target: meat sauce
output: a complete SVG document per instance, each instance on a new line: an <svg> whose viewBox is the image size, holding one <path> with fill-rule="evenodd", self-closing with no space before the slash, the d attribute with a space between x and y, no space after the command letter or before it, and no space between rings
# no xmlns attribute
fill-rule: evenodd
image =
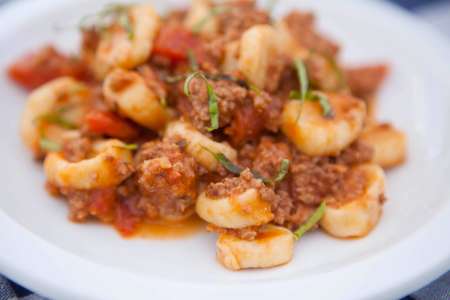
<svg viewBox="0 0 450 300"><path fill-rule="evenodd" d="M155 38L152 54L145 63L135 68L143 77L147 84L170 109L171 116L191 123L198 131L217 142L233 146L239 158L236 163L255 170L267 177L275 177L282 158L291 160L288 174L281 184L265 186L258 180L258 188L271 207L275 224L294 229L307 219L326 196L338 193L348 168L354 164L369 162L374 152L357 141L336 157L309 157L300 152L280 131L280 117L283 106L289 100L287 94L299 83L292 65L285 57L273 57L269 84L266 90L255 90L239 72L220 74L226 43L239 40L245 30L257 24L270 24L270 15L256 7L252 1L236 1L239 9L219 15L217 35L205 37L184 26L179 20L186 13L176 14L176 19L168 18ZM123 140L136 148L129 177L118 185L100 189L78 190L56 187L50 183L48 187L50 192L66 197L70 207L70 219L75 222L82 222L93 218L112 225L126 238L139 237L159 239L187 238L206 226L194 213L196 197L210 186L225 181L236 175L222 167L216 172L209 172L186 151L186 141L161 138L154 132L137 124L123 115L114 103L109 103L102 93L102 82L95 78L90 59L68 57L50 45L23 57L11 65L8 71L9 78L27 90L35 89L56 78L69 76L84 82L92 91L90 108L79 131L84 143L68 142L63 147L67 161L76 162L88 157L84 145L102 138L114 138ZM320 57L320 62L337 61L339 46L316 31L312 14L299 12L288 15L285 20L295 38L303 41L303 45ZM382 65L349 69L342 74L347 77L349 92L363 98L374 95L386 75L388 68ZM213 133L208 129L211 109L206 86L202 80L194 80L191 86L192 98L188 98L183 91L183 85L187 72L193 68L192 55L201 71L209 72L210 82L217 93L217 105L221 114L218 128ZM313 73L317 73L319 87L328 86L320 83L335 81L336 72L330 72L329 64L313 64ZM91 29L84 31L83 52L94 52L102 35ZM252 178L244 180L254 182L253 176L248 170L244 175ZM325 69L315 70L323 65ZM343 70L343 66L334 66Z"/></svg>

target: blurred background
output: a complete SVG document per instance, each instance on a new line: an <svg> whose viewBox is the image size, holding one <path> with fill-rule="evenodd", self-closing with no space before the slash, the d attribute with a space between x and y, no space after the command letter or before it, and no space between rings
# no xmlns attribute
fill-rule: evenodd
<svg viewBox="0 0 450 300"><path fill-rule="evenodd" d="M434 26L443 33L450 39L450 0L389 0L389 1L401 6L415 14Z"/></svg>

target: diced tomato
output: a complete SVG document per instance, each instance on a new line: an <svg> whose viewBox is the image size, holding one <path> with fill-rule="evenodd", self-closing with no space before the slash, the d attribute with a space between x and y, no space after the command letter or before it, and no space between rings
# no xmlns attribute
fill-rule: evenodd
<svg viewBox="0 0 450 300"><path fill-rule="evenodd" d="M232 144L236 146L242 145L244 142L253 140L257 138L261 133L264 128L264 119L256 110L252 105L246 105L236 112L235 116L232 122L231 126L226 129L226 134L230 136Z"/></svg>
<svg viewBox="0 0 450 300"><path fill-rule="evenodd" d="M9 67L8 72L9 77L17 83L25 88L30 90L36 88L45 83L59 77L68 76L80 79L86 79L88 76L87 68L79 61L66 56L60 53L53 46L46 46L38 51L24 56L19 59Z"/></svg>
<svg viewBox="0 0 450 300"><path fill-rule="evenodd" d="M116 211L115 226L118 231L124 236L131 236L136 233L136 231L139 227L143 220L142 215L137 214L135 207L137 203L137 198L131 198L121 202L117 207Z"/></svg>
<svg viewBox="0 0 450 300"><path fill-rule="evenodd" d="M197 60L201 61L203 56L203 51L201 46L202 42L201 42L200 38L195 35L181 26L170 26L162 28L156 40L153 50L153 54L159 55L165 57L169 59L175 63L186 60L188 51L192 50L196 56Z"/></svg>
<svg viewBox="0 0 450 300"><path fill-rule="evenodd" d="M115 188L107 188L103 189L93 190L90 196L90 200L89 213L97 217L104 222L109 222L113 221L114 217L116 199Z"/></svg>
<svg viewBox="0 0 450 300"><path fill-rule="evenodd" d="M105 135L116 138L125 139L130 139L134 138L138 136L138 129L129 122L125 120L117 115L111 112L101 111L92 111L86 115L85 122L87 127L87 131L92 133Z"/></svg>

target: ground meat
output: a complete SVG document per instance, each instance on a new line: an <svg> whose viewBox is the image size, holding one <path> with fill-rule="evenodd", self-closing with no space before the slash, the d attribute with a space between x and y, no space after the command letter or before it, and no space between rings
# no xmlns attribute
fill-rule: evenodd
<svg viewBox="0 0 450 300"><path fill-rule="evenodd" d="M336 159L337 164L349 165L353 165L367 163L372 161L374 153L374 149L370 146L362 142L357 141L344 150Z"/></svg>
<svg viewBox="0 0 450 300"><path fill-rule="evenodd" d="M268 13L257 8L255 1L232 1L224 6L230 8L218 15L219 30L219 34L223 35L224 39L229 42L240 38L243 32L255 25L262 24L270 24L270 17Z"/></svg>
<svg viewBox="0 0 450 300"><path fill-rule="evenodd" d="M210 81L217 96L217 101L218 101L220 116L219 114L220 127L224 127L231 123L234 114L244 103L248 94L247 90L234 82L227 80ZM189 113L188 117L196 128L203 131L210 126L210 117L207 90L204 80L198 79L194 79L191 83L190 87L191 95L190 99L191 109L187 112Z"/></svg>
<svg viewBox="0 0 450 300"><path fill-rule="evenodd" d="M355 68L349 68L345 70L345 75L347 83L353 95L365 99L367 99L375 95L388 74L389 70L389 66L382 64L377 65L366 66Z"/></svg>
<svg viewBox="0 0 450 300"><path fill-rule="evenodd" d="M110 223L114 218L116 199L115 189L111 188L87 190L79 190L68 188L60 188L60 193L66 197L69 205L69 219L74 222L81 222L85 221L90 217L95 217L99 219L103 222Z"/></svg>
<svg viewBox="0 0 450 300"><path fill-rule="evenodd" d="M290 170L291 172L291 194L294 199L308 205L318 205L323 201L325 197L330 196L337 189L339 189L341 183L344 175L348 168L345 166L331 163L328 158L314 157L310 157L303 154L296 154L292 162Z"/></svg>
<svg viewBox="0 0 450 300"><path fill-rule="evenodd" d="M290 149L288 144L283 142L276 142L273 138L267 137L263 137L261 141L256 149L256 156L253 161L252 168L260 173L266 178L272 178L276 177L279 171L281 162L284 158L285 159L291 160L291 154Z"/></svg>
<svg viewBox="0 0 450 300"><path fill-rule="evenodd" d="M352 169L345 173L342 179L333 191L333 197L327 199L329 204L330 200L332 202L344 203L347 201L352 200L360 196L364 193L366 186L367 179L366 175L363 171L356 169Z"/></svg>
<svg viewBox="0 0 450 300"><path fill-rule="evenodd" d="M253 105L258 113L261 115L264 120L264 128L272 132L276 132L279 130L281 117L282 112L284 103L283 98L276 96L272 96L267 93L263 92L257 92L251 91L250 95L252 99Z"/></svg>
<svg viewBox="0 0 450 300"><path fill-rule="evenodd" d="M92 146L91 140L87 138L83 137L85 138L78 138L69 140L63 144L63 152L64 158L70 162L78 162L82 160L87 158L89 153L90 153Z"/></svg>
<svg viewBox="0 0 450 300"><path fill-rule="evenodd" d="M232 235L240 239L247 240L253 240L258 236L260 227L255 226L237 229L230 229L214 226L216 225L208 224L207 229L208 231L213 232L220 234L223 234Z"/></svg>
<svg viewBox="0 0 450 300"><path fill-rule="evenodd" d="M262 181L255 178L250 170L246 169L241 173L239 177L235 177L225 178L222 182L213 183L207 186L205 190L207 197L215 199L237 195L242 193L251 188L257 189L260 192L261 198L271 203L276 196L272 188L265 185Z"/></svg>
<svg viewBox="0 0 450 300"><path fill-rule="evenodd" d="M315 16L311 13L305 13L297 11L293 11L283 19L287 24L291 32L301 45L309 49L328 57L334 57L338 54L339 50L339 46L333 41L325 37L317 32L315 26Z"/></svg>
<svg viewBox="0 0 450 300"><path fill-rule="evenodd" d="M143 197L141 197L138 206L146 211L152 219L155 213L155 207L162 218L175 219L183 216L190 212L197 196L197 172L198 166L194 159L186 154L179 145L170 141L158 141L147 144L139 155L138 161L143 161L138 166L138 175L137 179L140 191Z"/></svg>
<svg viewBox="0 0 450 300"><path fill-rule="evenodd" d="M257 144L251 143L247 143L243 145L243 147L239 150L238 155L238 159L239 165L245 168L252 168L253 166L253 162L257 154L256 152Z"/></svg>

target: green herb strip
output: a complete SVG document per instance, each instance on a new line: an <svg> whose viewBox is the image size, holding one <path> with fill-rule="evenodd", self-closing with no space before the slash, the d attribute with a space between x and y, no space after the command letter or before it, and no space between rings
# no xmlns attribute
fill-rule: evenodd
<svg viewBox="0 0 450 300"><path fill-rule="evenodd" d="M321 107L323 112L323 116L330 118L334 116L334 113L330 104L328 98L324 93L316 91L309 91L309 80L305 64L302 59L297 58L294 62L295 67L297 72L298 79L300 83L300 91L291 91L289 97L291 99L296 100L300 100L302 104L306 101L311 101L313 102L318 101ZM298 120L300 118L301 110L297 119Z"/></svg>
<svg viewBox="0 0 450 300"><path fill-rule="evenodd" d="M323 116L327 118L331 118L334 117L334 112L331 106L328 98L324 93L316 91L313 91L309 93L307 100L310 101L318 101L321 107L323 112Z"/></svg>
<svg viewBox="0 0 450 300"><path fill-rule="evenodd" d="M206 84L207 88L208 100L208 106L210 117L211 126L207 130L211 132L219 128L219 114L218 99L213 87L209 82L207 78L203 72L197 71L188 76L185 81L184 88L184 93L189 97L191 96L190 85L193 79L198 77L203 80Z"/></svg>
<svg viewBox="0 0 450 300"><path fill-rule="evenodd" d="M289 170L290 162L288 159L284 159L281 161L280 168L278 174L273 180L273 182L277 183L282 181L286 176L287 175Z"/></svg>
<svg viewBox="0 0 450 300"><path fill-rule="evenodd" d="M47 114L41 116L36 119L40 122L44 122L57 125L63 128L68 129L77 129L78 127L77 125L66 119L61 115L62 111L58 111L58 112L47 113Z"/></svg>
<svg viewBox="0 0 450 300"><path fill-rule="evenodd" d="M309 88L309 79L307 73L306 67L303 61L304 60L302 60L298 58L294 62L298 77L300 85L300 100L306 100L306 98Z"/></svg>
<svg viewBox="0 0 450 300"><path fill-rule="evenodd" d="M39 141L40 148L43 150L51 152L57 152L61 150L62 149L61 145L45 137L41 137Z"/></svg>
<svg viewBox="0 0 450 300"><path fill-rule="evenodd" d="M133 151L138 149L138 145L136 144L123 144L125 145L120 145L114 146L114 147L128 150Z"/></svg>
<svg viewBox="0 0 450 300"><path fill-rule="evenodd" d="M188 56L189 64L190 68L192 72L195 72L199 70L199 65L197 59L193 50L192 49L188 49L187 56Z"/></svg>
<svg viewBox="0 0 450 300"><path fill-rule="evenodd" d="M322 202L318 208L316 210L305 223L300 226L294 233L295 238L298 240L307 232L313 228L322 218L325 212L326 207L326 203Z"/></svg>
<svg viewBox="0 0 450 300"><path fill-rule="evenodd" d="M268 179L263 176L258 172L254 170L250 170L254 177L261 180L266 184L273 185L276 183L280 182L284 179L288 172L290 163L288 159L283 159L281 163L278 175L273 179ZM231 161L222 153L215 153L206 147L202 146L203 149L213 155L216 160L227 170L233 174L240 175L245 169L235 164Z"/></svg>

